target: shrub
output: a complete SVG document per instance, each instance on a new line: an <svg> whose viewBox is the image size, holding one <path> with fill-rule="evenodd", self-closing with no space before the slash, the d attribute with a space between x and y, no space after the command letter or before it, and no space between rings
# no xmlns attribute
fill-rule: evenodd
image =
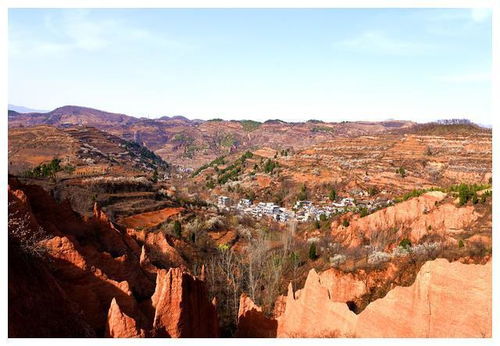
<svg viewBox="0 0 500 346"><path fill-rule="evenodd" d="M396 173L401 175L402 178L406 177L406 172L405 168L401 167L397 169L396 168Z"/></svg>
<svg viewBox="0 0 500 346"><path fill-rule="evenodd" d="M364 217L370 214L369 213L369 212L367 208L361 208L360 213L360 217Z"/></svg>
<svg viewBox="0 0 500 346"><path fill-rule="evenodd" d="M320 217L320 221L324 222L325 220L326 222L327 218L326 214L321 214Z"/></svg>
<svg viewBox="0 0 500 346"><path fill-rule="evenodd" d="M309 251L309 258L312 260L314 260L318 258L316 246L316 245L314 242L310 244Z"/></svg>
<svg viewBox="0 0 500 346"><path fill-rule="evenodd" d="M337 196L335 189L332 188L329 193L329 198L331 201L335 201Z"/></svg>
<svg viewBox="0 0 500 346"><path fill-rule="evenodd" d="M317 220L315 220L314 225L316 229L320 229L321 227L320 222Z"/></svg>
<svg viewBox="0 0 500 346"><path fill-rule="evenodd" d="M24 175L27 177L34 177L38 178L45 177L51 177L55 175L55 174L63 169L60 165L61 160L57 158L54 158L51 162L46 164L42 164L36 167L30 171L25 172Z"/></svg>
<svg viewBox="0 0 500 346"><path fill-rule="evenodd" d="M476 191L474 191L474 188L469 185L465 184L460 184L458 187L459 205L463 205L467 203L467 202L475 197L477 199Z"/></svg>
<svg viewBox="0 0 500 346"><path fill-rule="evenodd" d="M460 239L458 243L458 247L461 248L465 247L464 246L464 243L462 239Z"/></svg>
<svg viewBox="0 0 500 346"><path fill-rule="evenodd" d="M269 173L273 172L273 171L278 165L278 163L269 159L265 162L264 169L265 173Z"/></svg>
<svg viewBox="0 0 500 346"><path fill-rule="evenodd" d="M348 227L350 224L348 220L346 219L344 219L342 223L342 224L344 227Z"/></svg>
<svg viewBox="0 0 500 346"><path fill-rule="evenodd" d="M180 221L176 220L175 221L173 225L173 231L175 236L179 238L181 237L182 228L181 225Z"/></svg>
<svg viewBox="0 0 500 346"><path fill-rule="evenodd" d="M369 195L372 196L376 196L374 195L378 194L378 189L375 187L370 187L368 190Z"/></svg>
<svg viewBox="0 0 500 346"><path fill-rule="evenodd" d="M307 188L305 184L301 187L301 190L297 196L297 200L302 201L307 199Z"/></svg>
<svg viewBox="0 0 500 346"><path fill-rule="evenodd" d="M408 239L406 238L400 241L402 242L399 243L399 247L403 248L407 250L411 247L411 241Z"/></svg>

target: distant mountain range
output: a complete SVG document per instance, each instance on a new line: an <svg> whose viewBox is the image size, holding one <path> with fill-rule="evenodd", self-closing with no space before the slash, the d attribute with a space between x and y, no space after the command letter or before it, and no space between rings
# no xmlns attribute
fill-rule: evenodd
<svg viewBox="0 0 500 346"><path fill-rule="evenodd" d="M27 107L8 104L8 110L17 111L15 112L22 113L31 113L35 112L40 113L45 113L50 112L46 110L42 110L32 109Z"/></svg>
<svg viewBox="0 0 500 346"><path fill-rule="evenodd" d="M148 147L168 162L188 167L196 168L221 156L264 147L279 149L291 148L298 149L340 137L349 137L394 132L408 132L418 124L411 121L393 120L376 122L360 121L325 122L318 120L291 123L279 120L269 120L263 123L251 120L229 120L215 119L206 121L188 119L182 116L164 117L154 119L133 117L128 115L108 112L86 107L74 106L64 106L48 112L21 112L13 109L8 112L9 127L48 125L56 127L85 126L94 127L127 140L137 142Z"/></svg>
<svg viewBox="0 0 500 346"><path fill-rule="evenodd" d="M182 116L164 117L156 119L140 118L78 106L65 106L46 113L37 112L25 113L9 110L8 117L9 127L48 125L58 127L79 126L77 125L94 127L125 139L135 141L148 147L168 162L194 168L198 167L220 156L267 146L273 148L299 148L308 146L334 138L378 133L412 127L416 123L409 121L353 122L329 123L316 120L296 123L289 123L278 120L270 120L263 123L250 120L232 121L217 119L205 121L188 119Z"/></svg>

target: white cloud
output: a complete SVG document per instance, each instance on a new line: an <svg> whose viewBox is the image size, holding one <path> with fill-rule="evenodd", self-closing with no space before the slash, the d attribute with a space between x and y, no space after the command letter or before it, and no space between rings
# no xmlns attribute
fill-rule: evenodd
<svg viewBox="0 0 500 346"><path fill-rule="evenodd" d="M163 36L159 36L144 28L138 27L115 18L97 18L88 10L66 10L61 14L55 15L51 14L44 17L44 27L48 33L44 38L38 38L39 35L14 28L10 28L9 47L9 55L18 56L27 52L32 56L48 56L59 55L75 51L81 51L94 52L126 44L132 42L152 45L156 47L186 51L193 47L189 45Z"/></svg>
<svg viewBox="0 0 500 346"><path fill-rule="evenodd" d="M338 42L337 45L348 50L387 55L412 55L424 53L429 51L430 46L427 44L398 39L387 35L383 32L379 31L367 31L356 37Z"/></svg>

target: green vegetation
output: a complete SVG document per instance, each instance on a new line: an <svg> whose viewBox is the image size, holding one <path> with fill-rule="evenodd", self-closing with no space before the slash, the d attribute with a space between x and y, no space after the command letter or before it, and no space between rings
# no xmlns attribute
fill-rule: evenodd
<svg viewBox="0 0 500 346"><path fill-rule="evenodd" d="M180 221L176 220L175 219L173 226L173 232L176 237L181 238L181 235L182 229Z"/></svg>
<svg viewBox="0 0 500 346"><path fill-rule="evenodd" d="M278 167L278 163L270 159L268 159L264 165L264 172L267 173L272 173L275 168Z"/></svg>
<svg viewBox="0 0 500 346"><path fill-rule="evenodd" d="M220 145L224 147L231 147L236 144L236 140L232 134L225 134L220 140Z"/></svg>
<svg viewBox="0 0 500 346"><path fill-rule="evenodd" d="M158 172L156 168L153 172L152 178L151 179L153 183L157 183L158 181Z"/></svg>
<svg viewBox="0 0 500 346"><path fill-rule="evenodd" d="M329 198L331 201L335 201L337 196L337 194L335 190L335 189L332 188L329 193Z"/></svg>
<svg viewBox="0 0 500 346"><path fill-rule="evenodd" d="M327 217L326 214L321 214L320 217L320 221L324 222L327 221Z"/></svg>
<svg viewBox="0 0 500 346"><path fill-rule="evenodd" d="M164 168L168 168L168 163L166 162L152 151L136 142L132 141L125 141L125 147L130 151L134 152L138 152L140 157L148 159L158 166Z"/></svg>
<svg viewBox="0 0 500 346"><path fill-rule="evenodd" d="M66 167L60 166L61 160L55 157L51 162L46 164L42 164L22 174L26 177L35 178L54 177L56 173L63 170L69 173L75 170L73 166L64 166Z"/></svg>
<svg viewBox="0 0 500 346"><path fill-rule="evenodd" d="M309 249L309 258L312 260L316 260L318 257L316 246L316 245L313 241L310 246Z"/></svg>
<svg viewBox="0 0 500 346"><path fill-rule="evenodd" d="M192 173L191 177L195 177L204 170L210 167L217 167L217 166L225 163L224 156L221 156L208 163L201 166L196 170Z"/></svg>
<svg viewBox="0 0 500 346"><path fill-rule="evenodd" d="M346 219L344 219L342 223L342 224L344 227L348 227L350 224L350 222Z"/></svg>
<svg viewBox="0 0 500 346"><path fill-rule="evenodd" d="M404 248L402 249L408 250L411 246L411 241L409 239L405 238L399 243L399 247Z"/></svg>
<svg viewBox="0 0 500 346"><path fill-rule="evenodd" d="M307 192L307 188L305 184L301 187L301 189L298 195L297 196L297 200L302 201L307 200L307 196L308 196Z"/></svg>
<svg viewBox="0 0 500 346"><path fill-rule="evenodd" d="M207 188L211 189L215 188L216 183L215 182L214 180L210 178L207 182L206 185Z"/></svg>
<svg viewBox="0 0 500 346"><path fill-rule="evenodd" d="M405 168L401 167L400 166L397 170L396 168L396 174L400 174L402 178L404 178L408 175L406 175L406 171Z"/></svg>
<svg viewBox="0 0 500 346"><path fill-rule="evenodd" d="M369 215L369 212L367 208L361 208L360 211L360 216L361 218L366 216Z"/></svg>
<svg viewBox="0 0 500 346"><path fill-rule="evenodd" d="M225 244L219 244L217 247L219 251L223 251L221 252L229 250L229 245Z"/></svg>
<svg viewBox="0 0 500 346"><path fill-rule="evenodd" d="M245 153L232 164L225 168L220 171L217 180L218 184L224 184L230 180L237 180L240 173L242 171L243 165L247 159L253 157L253 155L250 151L246 151Z"/></svg>
<svg viewBox="0 0 500 346"><path fill-rule="evenodd" d="M461 248L465 247L464 246L464 243L462 239L460 239L458 243L458 247Z"/></svg>
<svg viewBox="0 0 500 346"><path fill-rule="evenodd" d="M319 221L317 220L314 221L314 226L316 229L320 229L321 227L321 225Z"/></svg>
<svg viewBox="0 0 500 346"><path fill-rule="evenodd" d="M400 197L395 198L395 200L394 200L396 203L408 200L409 199L414 197L418 197L427 192L434 191L438 191L445 192L445 189L436 187L431 187L433 188L423 189L415 189L407 193Z"/></svg>
<svg viewBox="0 0 500 346"><path fill-rule="evenodd" d="M379 192L377 188L375 187L370 187L368 190L369 195L371 196L375 196Z"/></svg>
<svg viewBox="0 0 500 346"><path fill-rule="evenodd" d="M251 132L255 130L261 126L261 123L256 121L250 120L244 120L240 121L240 123L242 126L243 130L247 132Z"/></svg>
<svg viewBox="0 0 500 346"><path fill-rule="evenodd" d="M491 187L490 185L476 184L466 184L462 183L462 184L452 186L448 189L450 192L454 192L458 193L459 203L460 206L465 205L470 199L475 205L479 201L477 196L477 192Z"/></svg>

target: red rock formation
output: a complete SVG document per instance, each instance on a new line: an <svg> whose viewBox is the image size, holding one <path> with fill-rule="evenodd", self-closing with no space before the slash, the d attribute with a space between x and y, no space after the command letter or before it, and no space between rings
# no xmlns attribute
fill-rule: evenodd
<svg viewBox="0 0 500 346"><path fill-rule="evenodd" d="M173 245L173 242L168 235L161 232L154 232L138 231L128 228L127 231L129 235L139 243L143 245L145 254L151 263L155 264L159 268L167 269L177 267L187 268L187 264Z"/></svg>
<svg viewBox="0 0 500 346"><path fill-rule="evenodd" d="M344 336L367 337L491 337L491 261L484 265L470 265L457 262L450 263L443 258L425 263L410 287L396 287L385 296L371 303L358 316L349 310L345 304L332 301L328 290L314 270L310 271L303 289L294 293L290 285L287 299L285 311L278 319L277 337L340 337Z"/></svg>
<svg viewBox="0 0 500 346"><path fill-rule="evenodd" d="M492 316L491 311L491 261L484 265L468 265L457 262L450 263L444 259L439 259L427 263L423 266L417 276L415 283L409 287L397 287L389 292L384 298L372 302L359 316L355 334L359 337L491 337Z"/></svg>
<svg viewBox="0 0 500 346"><path fill-rule="evenodd" d="M113 298L109 309L105 334L107 337L122 338L145 337L146 335L144 329L139 328L135 319L131 317L124 313L121 309L115 298Z"/></svg>
<svg viewBox="0 0 500 346"><path fill-rule="evenodd" d="M208 299L207 293L203 282L178 268L172 268L167 271L162 269L158 271L156 285L156 289L151 299L155 311L153 323L153 332L155 336L186 337L216 337L219 335L217 319L215 309Z"/></svg>
<svg viewBox="0 0 500 346"><path fill-rule="evenodd" d="M350 311L346 304L332 301L327 288L321 285L320 278L313 268L309 273L303 289L294 293L291 284L289 285L285 311L278 319L277 337L344 337L351 336L355 326L356 320L356 315Z"/></svg>
<svg viewBox="0 0 500 346"><path fill-rule="evenodd" d="M406 237L414 243L418 243L425 235L436 234L446 239L455 233L463 231L467 227L475 222L480 216L475 210L473 206L458 207L451 203L437 204L445 199L446 194L438 191L433 191L375 212L362 218L357 215L352 215L349 227L344 227L340 220L333 222L331 227L333 237L344 245L353 248L360 247L366 238L373 244L388 248ZM447 217L453 214L453 218Z"/></svg>
<svg viewBox="0 0 500 346"><path fill-rule="evenodd" d="M353 301L365 294L368 291L367 282L361 279L360 275L356 275L353 273L346 273L336 269L332 268L319 274L321 284L328 289L330 299L335 302L340 302L344 303L348 301Z"/></svg>
<svg viewBox="0 0 500 346"><path fill-rule="evenodd" d="M240 298L238 317L238 329L235 336L238 337L252 337L271 338L276 337L277 327L277 323L276 319L267 318L262 311L262 308L254 304L250 297L243 293Z"/></svg>
<svg viewBox="0 0 500 346"><path fill-rule="evenodd" d="M13 255L22 250L19 244L30 244L33 248L36 240L32 235L41 228L41 237L37 244L44 251L40 257L20 255L9 259L9 335L14 336L129 336L145 336L153 326L153 316L155 320L155 336L162 336L159 325L177 326L167 332L173 336L218 336L218 324L215 309L208 299L204 282L178 269L171 271L167 279L166 271L160 271L157 280L159 284L155 291L155 279L157 268L150 262L146 253L126 231L114 225L98 207L94 207L94 217L87 219L81 217L70 209L69 204L58 204L40 187L26 186L14 181L17 188L9 188L9 212L25 219L21 233L9 226L9 245L14 247ZM151 307L151 297L154 293L155 308ZM38 322L34 316L42 316L45 320ZM170 313L177 317L177 322L172 322ZM28 287L28 282L34 282L33 287ZM24 324L32 329L23 329ZM151 241L158 240L155 235ZM170 244L161 242L165 247ZM62 215L59 221L58 212Z"/></svg>

